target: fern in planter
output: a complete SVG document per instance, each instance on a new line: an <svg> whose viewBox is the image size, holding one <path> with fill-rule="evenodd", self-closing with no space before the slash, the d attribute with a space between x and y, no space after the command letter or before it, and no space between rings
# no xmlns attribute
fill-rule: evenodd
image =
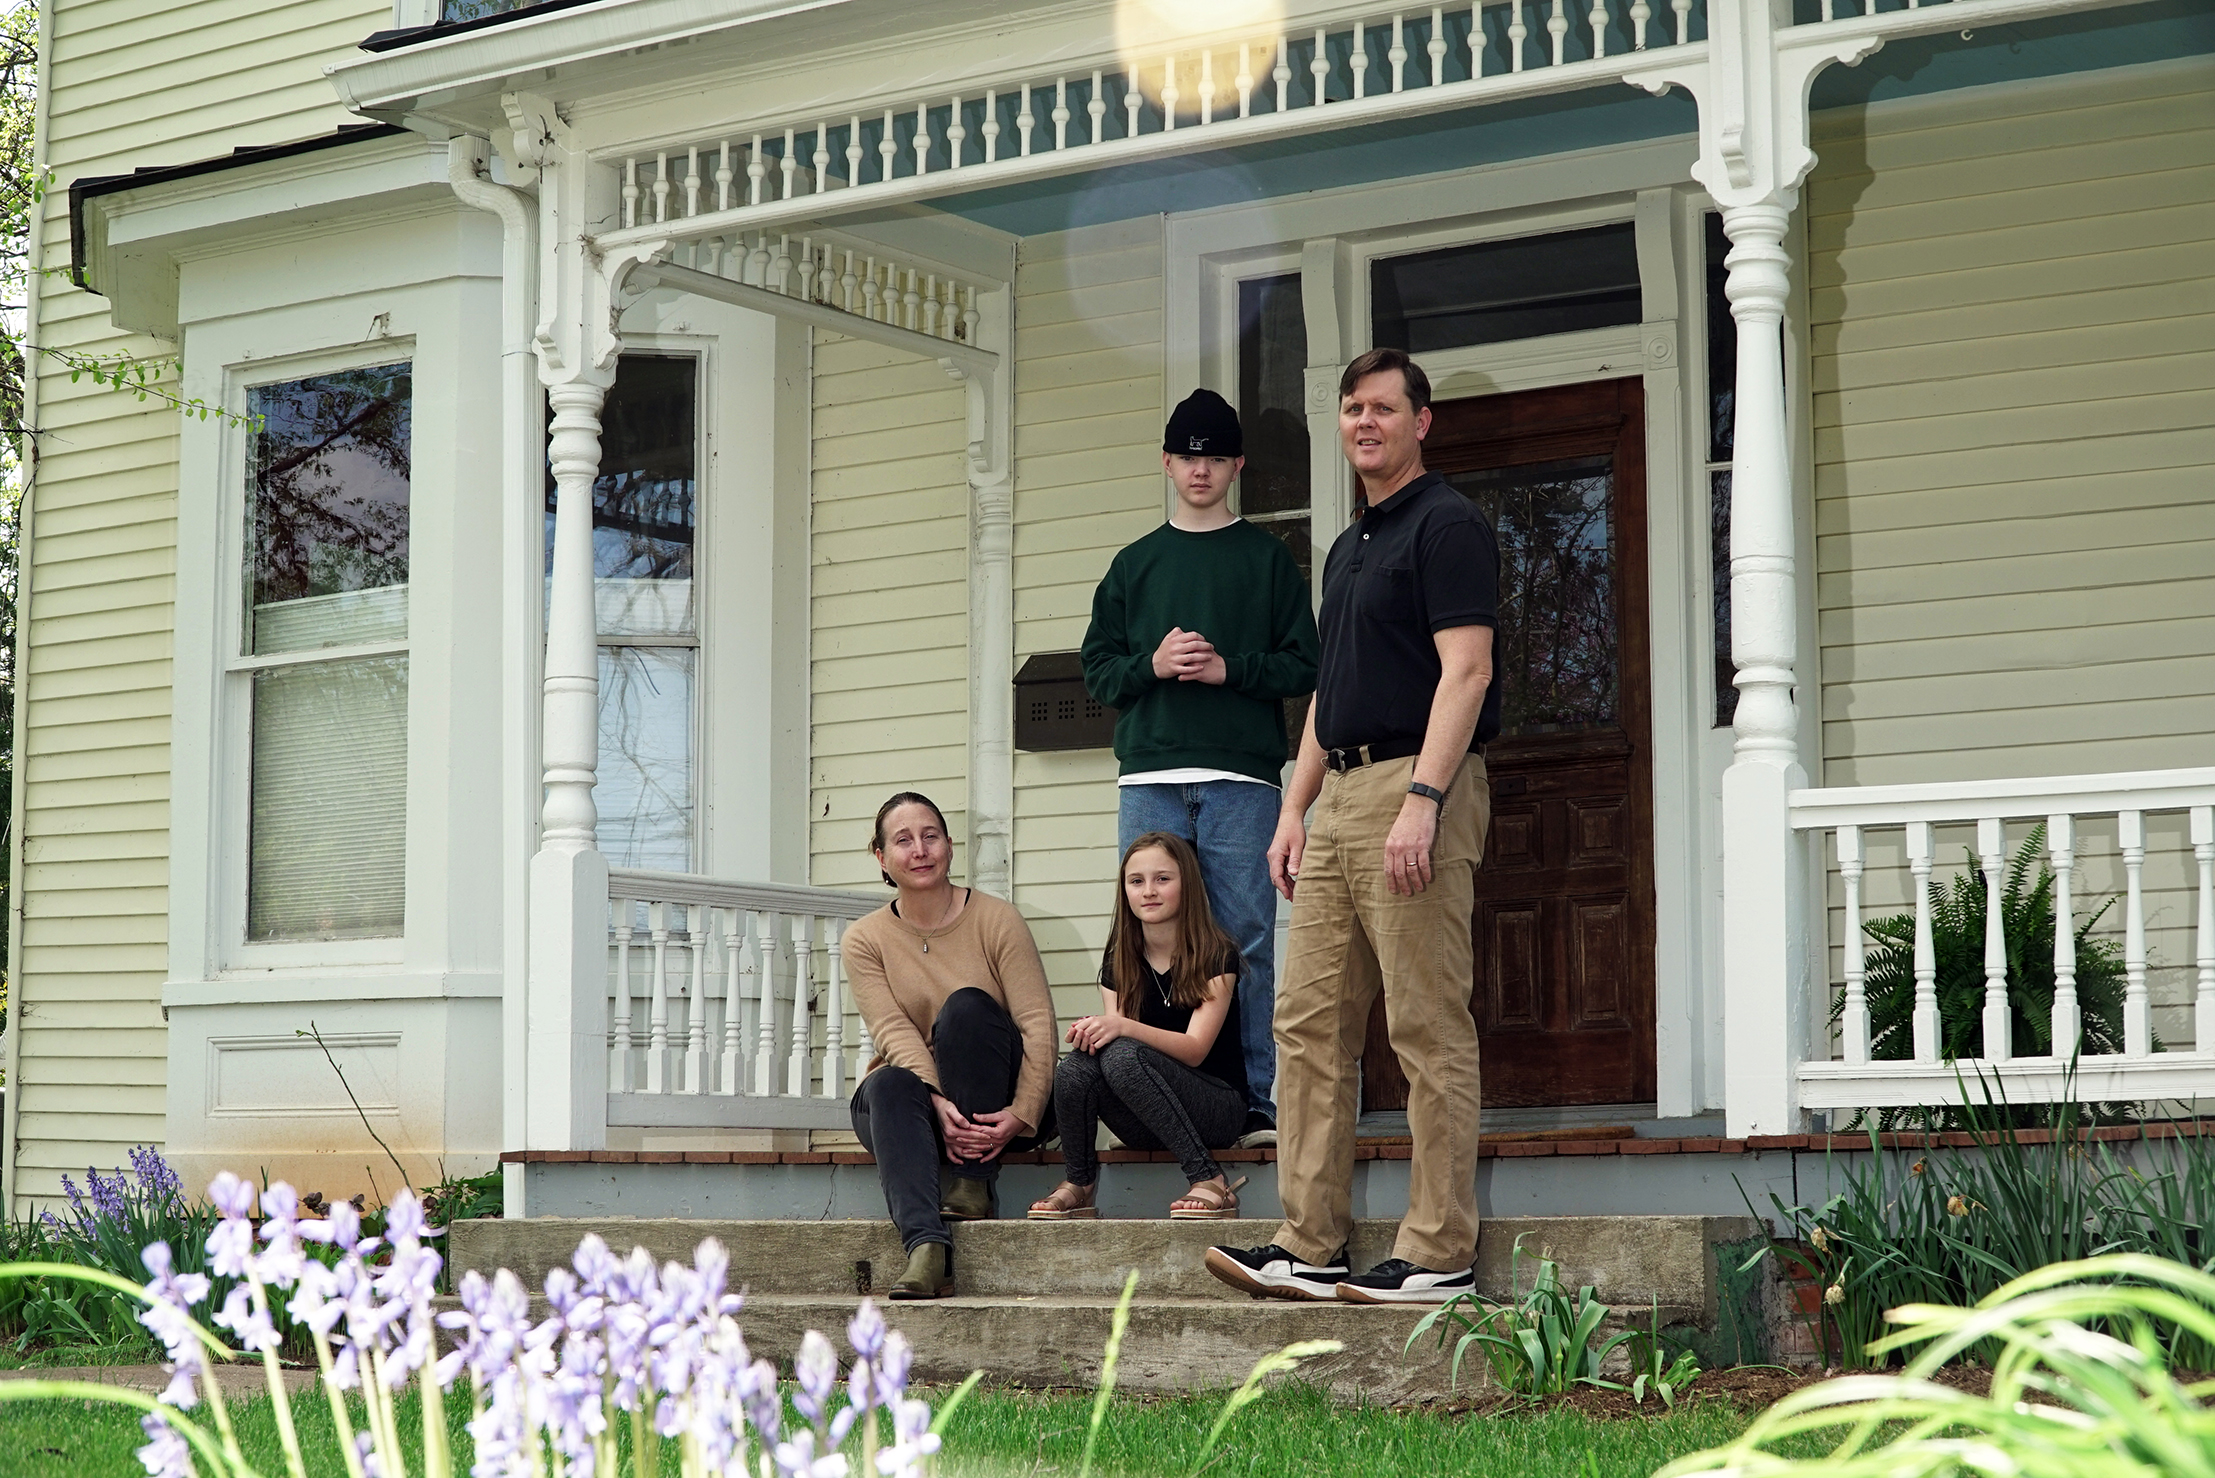
<svg viewBox="0 0 2215 1478"><path fill-rule="evenodd" d="M2054 876L2042 860L2046 828L2041 824L2021 843L2006 868L2000 900L2012 1021L2012 1049L2017 1057L2050 1055L2054 972ZM1932 883L1931 920L1943 1060L1981 1057L1987 888L1973 867L1943 884ZM1868 921L1865 988L1871 1021L1871 1057L1878 1060L1905 1060L1913 1057L1914 923L1912 912ZM2126 982L2121 950L2113 939L2093 937L2092 930L2113 901L2101 901L2076 927L2076 979L2084 1055L2120 1053L2124 1042L2122 1019ZM1945 1128L2002 1127L2016 1112L1996 1103L1980 1109L1971 1127L1959 1107L1933 1111ZM2095 1122L2130 1118L2130 1104L2088 1106ZM1924 1117L1924 1111L1885 1113L1885 1124ZM1832 1010L1834 1023L1843 1013L1842 992Z"/></svg>

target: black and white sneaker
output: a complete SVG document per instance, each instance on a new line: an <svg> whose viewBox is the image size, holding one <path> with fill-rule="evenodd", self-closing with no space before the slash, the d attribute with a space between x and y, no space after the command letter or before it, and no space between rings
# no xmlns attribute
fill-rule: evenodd
<svg viewBox="0 0 2215 1478"><path fill-rule="evenodd" d="M1342 1281L1350 1275L1350 1263L1344 1248L1322 1264L1307 1263L1276 1243L1253 1248L1211 1247L1204 1258L1208 1271L1226 1283L1256 1296L1329 1302Z"/></svg>
<svg viewBox="0 0 2215 1478"><path fill-rule="evenodd" d="M1442 1304L1457 1295L1475 1292L1473 1269L1440 1273L1398 1258L1383 1261L1364 1274L1340 1278L1334 1296L1343 1301L1373 1304Z"/></svg>

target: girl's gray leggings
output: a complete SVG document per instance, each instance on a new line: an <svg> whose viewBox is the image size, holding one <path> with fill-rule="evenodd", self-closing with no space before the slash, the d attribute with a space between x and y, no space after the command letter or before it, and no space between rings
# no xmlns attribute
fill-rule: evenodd
<svg viewBox="0 0 2215 1478"><path fill-rule="evenodd" d="M1104 1122L1127 1147L1146 1150L1165 1149L1175 1154L1189 1182L1219 1177L1221 1170L1208 1151L1230 1146L1242 1131L1247 1112L1243 1094L1226 1083L1129 1038L1118 1038L1097 1054L1078 1051L1061 1058L1055 1077L1055 1101L1069 1183L1089 1186L1097 1180L1098 1163L1094 1147L1096 1122Z"/></svg>

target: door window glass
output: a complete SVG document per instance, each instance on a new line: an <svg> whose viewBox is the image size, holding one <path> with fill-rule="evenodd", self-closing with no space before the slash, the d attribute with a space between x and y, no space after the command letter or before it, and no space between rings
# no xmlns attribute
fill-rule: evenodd
<svg viewBox="0 0 2215 1478"><path fill-rule="evenodd" d="M1530 735L1610 726L1618 723L1619 645L1612 534L1612 458L1598 456L1450 474L1450 482L1483 510L1495 530L1500 550L1500 588L1494 659L1495 681L1502 685L1502 735Z"/></svg>
<svg viewBox="0 0 2215 1478"><path fill-rule="evenodd" d="M1710 213L1704 216L1707 370L1708 445L1706 467L1710 507L1712 623L1714 679L1714 726L1732 726L1738 699L1731 648L1730 532L1731 528L1731 463L1733 455L1737 332L1725 292L1729 243L1718 214Z"/></svg>
<svg viewBox="0 0 2215 1478"><path fill-rule="evenodd" d="M1642 305L1633 225L1625 223L1376 259L1371 268L1373 342L1419 355L1446 349L1640 323Z"/></svg>
<svg viewBox="0 0 2215 1478"><path fill-rule="evenodd" d="M1311 574L1313 556L1308 428L1304 408L1305 371L1308 351L1299 274L1293 273L1239 283L1239 401L1247 461L1240 478L1240 513L1285 541L1304 577Z"/></svg>

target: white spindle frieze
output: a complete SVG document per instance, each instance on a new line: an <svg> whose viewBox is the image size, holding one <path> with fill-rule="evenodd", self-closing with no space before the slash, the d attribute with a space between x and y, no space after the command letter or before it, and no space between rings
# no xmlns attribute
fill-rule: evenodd
<svg viewBox="0 0 2215 1478"><path fill-rule="evenodd" d="M622 230L600 240L619 243L626 231L652 229L680 240L865 205L866 194L917 197L956 187L931 177L963 173L963 189L1002 176L1107 166L1117 156L1162 152L1199 130L1229 146L1239 139L1353 124L1370 113L1436 111L1503 96L1605 85L1648 48L1694 45L1695 24L1704 25L1705 0L1672 0L1675 27L1650 30L1651 0L1576 0L1574 17L1568 0L1477 0L1470 4L1395 11L1357 5L1331 10L1313 30L1206 34L1171 47L1107 59L1104 65L976 74L964 89L898 99L874 116L775 118L711 137L676 137L622 156ZM734 203L720 184L734 155L744 155L745 199ZM703 153L720 160L713 211L696 161ZM1547 40L1532 48L1526 5L1542 16ZM851 204L828 197L854 191Z"/></svg>
<svg viewBox="0 0 2215 1478"><path fill-rule="evenodd" d="M687 875L616 870L609 882L609 1123L652 1127L829 1128L845 1125L845 1101L873 1051L865 1025L854 1014L845 976L842 939L847 925L882 904L877 897L782 885L734 883ZM644 1049L635 1034L643 1016ZM649 956L642 980L639 955Z"/></svg>
<svg viewBox="0 0 2215 1478"><path fill-rule="evenodd" d="M1840 948L1839 1058L1799 1064L1799 1102L1814 1110L1939 1106L1957 1101L1961 1083L1987 1082L2011 1101L2168 1101L2215 1097L2215 768L1990 782L1798 790L1790 794L1791 825L1800 832L1830 833L1841 906L1832 942ZM2052 965L2051 1052L2042 1056L2017 1055L2009 993L2010 962L2002 912L2007 872L2036 829L2043 828L2042 849L2030 863L2051 873ZM1957 858L1980 876L1984 907L1980 1057L1946 1058L1938 1005L1934 915L1935 870ZM1913 919L1908 1057L1873 1059L1864 926L1875 897L1890 900ZM2119 1052L2085 1038L2078 933L2091 925L2118 950L2125 979ZM2171 1031L2181 1038L2187 979L2193 981L2191 1045L2157 1038L2156 1012L2170 1010ZM2166 1007L2155 1000L2154 975L2165 968L2174 982ZM2157 927L2166 941L2166 959L2152 941Z"/></svg>

